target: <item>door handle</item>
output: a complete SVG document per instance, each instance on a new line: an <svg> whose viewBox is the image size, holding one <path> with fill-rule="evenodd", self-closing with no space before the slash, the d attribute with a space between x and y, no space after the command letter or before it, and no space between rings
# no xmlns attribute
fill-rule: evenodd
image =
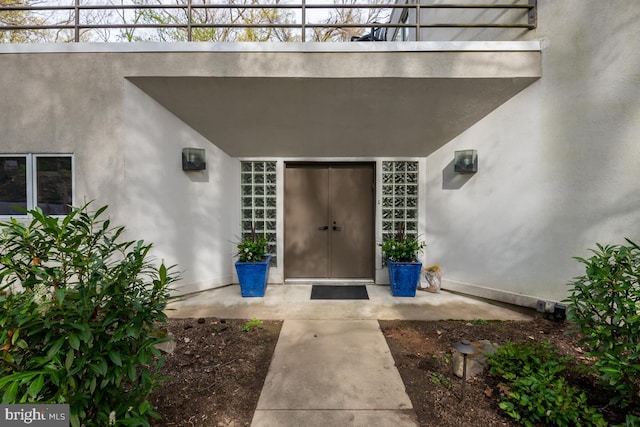
<svg viewBox="0 0 640 427"><path fill-rule="evenodd" d="M318 230L323 231L325 231L329 229L329 226L325 225L326 226L318 227Z"/></svg>
<svg viewBox="0 0 640 427"><path fill-rule="evenodd" d="M332 228L334 231L342 231L342 227L339 227L334 225Z"/></svg>

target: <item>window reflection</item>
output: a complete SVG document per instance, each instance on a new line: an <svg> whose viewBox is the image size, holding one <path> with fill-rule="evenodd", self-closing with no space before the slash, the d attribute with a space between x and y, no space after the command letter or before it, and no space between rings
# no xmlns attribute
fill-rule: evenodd
<svg viewBox="0 0 640 427"><path fill-rule="evenodd" d="M0 158L0 215L21 215L24 213L14 209L17 207L27 209L27 180L26 157L8 157L4 156Z"/></svg>
<svg viewBox="0 0 640 427"><path fill-rule="evenodd" d="M42 209L44 213L52 215L65 215L71 211L72 199L72 178L71 157L47 157L37 157L37 205Z"/></svg>

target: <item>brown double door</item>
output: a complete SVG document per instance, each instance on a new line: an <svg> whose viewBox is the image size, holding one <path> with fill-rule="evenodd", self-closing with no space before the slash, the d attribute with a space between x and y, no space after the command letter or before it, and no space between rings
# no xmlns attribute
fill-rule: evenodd
<svg viewBox="0 0 640 427"><path fill-rule="evenodd" d="M374 229L375 207L374 200L375 180L374 165L369 163L287 163L285 169L284 197L285 217L285 253L284 266L285 278L372 279L374 275Z"/></svg>

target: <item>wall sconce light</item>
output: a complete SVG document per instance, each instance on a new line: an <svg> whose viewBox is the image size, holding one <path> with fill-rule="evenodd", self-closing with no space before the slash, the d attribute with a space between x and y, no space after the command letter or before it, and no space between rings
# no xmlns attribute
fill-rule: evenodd
<svg viewBox="0 0 640 427"><path fill-rule="evenodd" d="M206 169L206 154L205 149L193 148L183 148L182 153L182 169L185 171L197 171Z"/></svg>
<svg viewBox="0 0 640 427"><path fill-rule="evenodd" d="M454 168L455 172L460 173L476 173L478 170L478 159L477 150L462 150L454 152Z"/></svg>

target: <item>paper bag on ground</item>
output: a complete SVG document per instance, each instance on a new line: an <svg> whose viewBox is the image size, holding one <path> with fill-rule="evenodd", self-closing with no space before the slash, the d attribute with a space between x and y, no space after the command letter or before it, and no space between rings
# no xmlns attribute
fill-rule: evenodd
<svg viewBox="0 0 640 427"><path fill-rule="evenodd" d="M422 268L420 280L419 287L418 289L423 290L430 292L436 293L440 291L441 283L441 268L437 265L426 267Z"/></svg>

